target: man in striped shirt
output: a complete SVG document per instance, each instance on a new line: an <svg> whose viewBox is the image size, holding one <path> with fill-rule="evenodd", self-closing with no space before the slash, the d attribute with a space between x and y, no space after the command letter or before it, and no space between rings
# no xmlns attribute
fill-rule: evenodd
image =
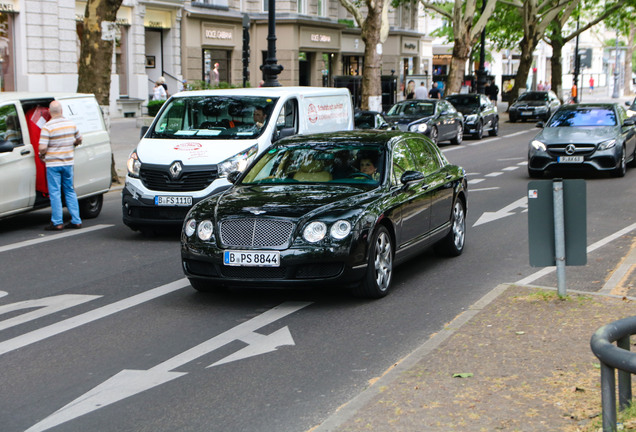
<svg viewBox="0 0 636 432"><path fill-rule="evenodd" d="M74 147L80 145L82 141L82 137L76 125L71 121L63 117L63 110L61 104L57 101L52 101L49 106L51 119L42 127L39 144L39 156L46 162L47 181L52 212L50 224L44 229L54 231L69 228L80 229L81 225L78 200L73 184ZM71 216L71 221L63 226L63 222L62 193L64 193L66 204Z"/></svg>

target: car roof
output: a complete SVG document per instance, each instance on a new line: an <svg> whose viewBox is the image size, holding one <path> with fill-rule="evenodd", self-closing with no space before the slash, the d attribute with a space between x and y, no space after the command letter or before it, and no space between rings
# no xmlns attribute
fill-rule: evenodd
<svg viewBox="0 0 636 432"><path fill-rule="evenodd" d="M290 95L293 96L302 96L306 97L319 96L350 95L349 91L346 87L341 88L291 86L287 87L269 87L247 88L238 88L191 91L186 91L175 94L174 97L218 96L245 96L278 97Z"/></svg>
<svg viewBox="0 0 636 432"><path fill-rule="evenodd" d="M580 108L599 108L612 109L616 107L618 105L615 103L580 103L578 104L570 104L562 105L561 108L565 110L565 109L574 110Z"/></svg>

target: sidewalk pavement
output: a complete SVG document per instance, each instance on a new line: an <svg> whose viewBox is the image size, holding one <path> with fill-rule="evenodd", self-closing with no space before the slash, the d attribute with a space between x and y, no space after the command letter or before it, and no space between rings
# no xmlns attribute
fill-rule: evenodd
<svg viewBox="0 0 636 432"><path fill-rule="evenodd" d="M600 364L590 349L590 338L599 327L625 317L636 315L636 223L616 233L610 242L601 242L588 248L588 266L567 268L572 274L565 300L557 298L554 268L544 269L514 284L499 285L377 379L370 382L368 387L311 432L399 431L404 432L541 431L597 431L601 425Z"/></svg>

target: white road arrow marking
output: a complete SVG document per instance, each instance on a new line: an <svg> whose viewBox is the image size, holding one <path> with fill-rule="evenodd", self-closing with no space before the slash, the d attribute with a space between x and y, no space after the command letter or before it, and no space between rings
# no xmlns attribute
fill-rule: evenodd
<svg viewBox="0 0 636 432"><path fill-rule="evenodd" d="M475 223L473 227L490 222L509 216L516 214L516 213L512 211L519 208L523 209L527 209L527 197L524 197L495 212L484 212L480 217Z"/></svg>
<svg viewBox="0 0 636 432"><path fill-rule="evenodd" d="M194 347L145 371L139 370L123 370L109 379L65 406L26 431L33 432L46 430L106 406L122 400L187 374L183 372L172 372L172 370L184 365L235 340L240 340L249 344L249 346L226 358L210 366L210 367L251 356L273 351L280 345L295 345L287 326L267 336L255 333L255 330L276 321L309 305L311 302L286 302Z"/></svg>
<svg viewBox="0 0 636 432"><path fill-rule="evenodd" d="M68 294L48 297L40 299L23 301L1 306L0 307L0 315L11 312L27 309L39 309L10 318L0 322L0 330L2 330L63 310L89 301L101 297L96 295L74 295Z"/></svg>

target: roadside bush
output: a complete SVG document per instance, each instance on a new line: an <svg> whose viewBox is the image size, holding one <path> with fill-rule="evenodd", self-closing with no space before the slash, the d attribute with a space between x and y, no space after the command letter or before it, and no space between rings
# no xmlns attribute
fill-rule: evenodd
<svg viewBox="0 0 636 432"><path fill-rule="evenodd" d="M152 117L156 116L156 115L162 106L165 102L165 100L152 100L150 101L149 101L147 106L148 110L148 115Z"/></svg>

